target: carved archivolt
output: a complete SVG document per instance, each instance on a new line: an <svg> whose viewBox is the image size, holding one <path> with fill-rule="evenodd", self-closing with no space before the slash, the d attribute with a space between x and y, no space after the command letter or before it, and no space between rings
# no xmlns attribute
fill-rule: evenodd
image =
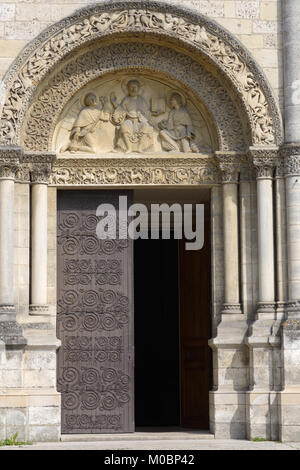
<svg viewBox="0 0 300 470"><path fill-rule="evenodd" d="M189 100L203 103L205 108L207 124L213 133L214 145L222 150L237 149L244 150L246 143L246 133L245 126L239 117L238 111L229 94L222 84L200 64L194 61L191 57L185 56L171 49L151 44L132 43L116 44L83 53L68 62L44 83L41 91L35 99L27 114L27 119L24 126L22 143L27 150L53 150L52 139L55 127L65 106L79 90L83 96L86 90L80 91L85 84L91 89L90 81L94 79L119 70L119 76L124 78L124 69L128 75L129 63L136 75L143 75L162 80L174 86L183 87L187 93L192 94ZM98 86L95 82L94 89Z"/></svg>
<svg viewBox="0 0 300 470"><path fill-rule="evenodd" d="M201 57L205 57L229 78L244 105L251 130L251 143L257 145L280 144L282 139L282 127L278 108L264 77L253 60L241 45L220 27L200 15L195 15L180 8L154 2L110 1L103 4L80 10L73 15L52 26L31 43L13 64L3 84L3 89L7 92L3 108L0 135L0 142L4 144L19 143L21 126L29 103L39 83L68 53L100 38L131 33L161 36L176 42L188 50L200 53Z"/></svg>

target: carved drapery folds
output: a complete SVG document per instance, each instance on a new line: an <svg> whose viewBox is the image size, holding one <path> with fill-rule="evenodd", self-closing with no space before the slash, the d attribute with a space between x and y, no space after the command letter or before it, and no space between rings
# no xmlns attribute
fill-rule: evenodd
<svg viewBox="0 0 300 470"><path fill-rule="evenodd" d="M60 153L75 153L104 154L113 152L146 154L157 153L189 153L210 152L217 137L213 129L209 129L201 112L202 102L199 106L198 100L189 98L186 91L176 87L174 83L170 86L171 79L166 82L155 71L152 76L141 74L131 75L120 71L117 77L105 76L97 82L90 83L73 97L60 116L53 121L58 121L53 140L53 147ZM24 142L26 146L39 143L38 126L41 120L36 118L36 113L40 114L40 106L33 106L26 129ZM129 43L124 49L124 65L127 57L132 51L132 62L136 61L136 52ZM144 60L152 61L154 53L163 50L154 45L151 57L145 55ZM104 60L101 60L102 67L114 49L112 46L104 55ZM52 99L46 102L46 106L55 106ZM76 81L81 88L83 83L78 76ZM172 56L176 59L178 55L170 50ZM42 96L49 95L48 87ZM101 48L97 53L97 62L101 53ZM95 53L89 56L95 61ZM44 118L48 114L44 108ZM186 66L193 63L188 60ZM122 53L119 45L118 54ZM36 127L36 134L32 131ZM139 49L148 49L138 46ZM55 116L56 110L51 113ZM84 73L88 72L86 67Z"/></svg>
<svg viewBox="0 0 300 470"><path fill-rule="evenodd" d="M148 2L141 7L141 3L124 2L110 2L80 10L72 16L61 21L40 35L36 40L32 41L10 69L4 83L7 94L3 109L0 136L1 142L10 143L18 142L20 138L20 131L28 103L35 91L36 87L55 65L69 52L92 41L109 35L138 33L160 35L167 39L179 41L208 59L229 78L241 100L248 117L252 135L251 142L257 145L272 145L280 143L282 139L282 129L280 115L278 108L263 75L242 46L220 27L200 15L196 15L176 7Z"/></svg>
<svg viewBox="0 0 300 470"><path fill-rule="evenodd" d="M242 120L224 84L193 59L167 47L153 44L127 43L113 44L86 52L72 58L72 63L68 63L50 78L36 97L28 112L22 133L22 142L26 149L34 151L56 148L60 152L74 149L74 142L66 142L62 131L67 129L73 141L73 133L70 124L74 125L84 107L84 99L91 92L102 101L99 126L93 130L95 134L106 128L117 124L116 120L121 114L118 109L112 113L111 96L100 96L104 93L117 92L121 101L124 96L124 87L120 85L128 80L128 76L132 76L133 70L124 73L124 69L128 69L128 57L130 57L130 66L136 68L133 75L146 85L141 91L152 92L148 85L155 85L157 98L162 94L170 95L170 91L182 89L184 95L188 95L190 104L202 107L203 119L195 108L198 131L202 128L207 133L209 127L210 135L205 147L215 146L225 151L231 148L244 150L247 140L246 123ZM91 142L84 143L87 137L79 135L80 147L93 146ZM156 112L161 110L163 103L153 103L150 95L149 102ZM110 84L113 77L116 85L108 90L106 82ZM95 149L83 149L91 153L97 151L97 144ZM125 151L121 138L117 141ZM91 82L95 79L99 79L98 83ZM110 149L106 146L104 153ZM115 79L117 71L119 78ZM110 75L114 70L114 77ZM61 137L63 142L59 144Z"/></svg>

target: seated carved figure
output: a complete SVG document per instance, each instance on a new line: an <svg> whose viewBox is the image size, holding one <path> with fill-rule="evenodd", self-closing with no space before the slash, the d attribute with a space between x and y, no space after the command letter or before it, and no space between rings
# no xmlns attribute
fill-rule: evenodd
<svg viewBox="0 0 300 470"><path fill-rule="evenodd" d="M195 135L191 119L188 112L183 104L181 95L178 93L173 93L170 98L170 105L172 109L169 113L167 120L160 121L159 126L160 130L159 134L161 139L162 150L178 152L199 152L198 147L194 141Z"/></svg>
<svg viewBox="0 0 300 470"><path fill-rule="evenodd" d="M140 85L139 81L134 79L129 81L127 84L128 95L117 106L115 94L111 94L111 101L115 109L113 116L113 122L120 126L119 131L119 136L117 140L116 147L128 153L133 151L142 152L150 150L153 144L153 128L149 123L151 115L148 103L146 101L143 97L139 95Z"/></svg>
<svg viewBox="0 0 300 470"><path fill-rule="evenodd" d="M101 121L108 122L111 114L104 109L100 109L97 103L96 95L92 93L89 93L85 96L84 101L85 107L80 111L71 131L68 143L63 146L60 150L61 153L67 151L76 152L81 151L85 152L96 153L96 140L94 136ZM103 108L105 103L102 103Z"/></svg>

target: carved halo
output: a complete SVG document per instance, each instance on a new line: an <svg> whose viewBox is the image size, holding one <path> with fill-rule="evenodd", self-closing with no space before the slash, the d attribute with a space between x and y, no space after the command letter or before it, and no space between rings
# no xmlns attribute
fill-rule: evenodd
<svg viewBox="0 0 300 470"><path fill-rule="evenodd" d="M143 94L143 87L145 83L142 77L133 75L127 77L121 81L121 88L125 95L129 94L128 93L128 88L127 90L128 84L129 82L134 80L140 83L140 94Z"/></svg>
<svg viewBox="0 0 300 470"><path fill-rule="evenodd" d="M186 106L187 102L187 100L185 96L182 92L177 89L172 89L174 90L170 90L167 95L167 102L169 107L171 108L171 103L170 105L171 97L175 94L176 94L180 96L182 101L182 105L185 106Z"/></svg>

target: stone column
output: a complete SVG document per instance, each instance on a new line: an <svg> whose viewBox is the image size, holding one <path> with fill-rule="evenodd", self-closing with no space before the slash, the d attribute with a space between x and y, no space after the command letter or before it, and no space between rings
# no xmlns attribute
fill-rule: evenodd
<svg viewBox="0 0 300 470"><path fill-rule="evenodd" d="M224 244L224 283L225 287L223 313L226 314L241 314L239 286L239 239L238 216L238 177L239 169L238 164L227 162L225 158L221 161L220 166L222 173L223 197L223 222Z"/></svg>
<svg viewBox="0 0 300 470"><path fill-rule="evenodd" d="M223 231L224 261L223 281L224 287L223 308L220 322L217 328L216 336L209 342L214 354L214 389L210 392L211 424L211 429L215 434L215 438L232 438L241 439L246 437L246 417L245 394L249 384L248 359L248 350L244 343L247 330L247 323L245 317L242 313L240 304L239 279L239 219L238 180L240 164L242 157L233 153L224 154L216 153L221 172L222 188L222 200L219 196L219 207L216 206L217 190L211 192L214 198L212 207L214 211L223 209Z"/></svg>
<svg viewBox="0 0 300 470"><path fill-rule="evenodd" d="M0 339L4 344L16 347L21 346L23 347L26 342L23 337L21 328L16 321L16 312L14 300L14 202L14 184L15 176L19 166L20 160L22 157L22 149L11 147L0 147Z"/></svg>
<svg viewBox="0 0 300 470"><path fill-rule="evenodd" d="M254 155L253 162L257 172L257 203L258 225L258 264L259 292L257 314L258 318L266 318L275 319L275 271L274 248L274 229L273 206L273 183L274 171L277 160L276 158L277 150L274 150L274 155L269 151L264 152L260 157L260 151L253 151Z"/></svg>
<svg viewBox="0 0 300 470"><path fill-rule="evenodd" d="M300 441L300 356L299 352L300 348L300 223L300 125L300 50L299 46L300 24L300 2L296 0L285 0L282 4L283 23L284 99L285 145L283 151L283 155L285 162L286 186L287 232L288 270L288 290L287 319L283 325L282 334L282 354L284 369L284 380L283 387L284 391L280 395L280 427L282 440Z"/></svg>
<svg viewBox="0 0 300 470"><path fill-rule="evenodd" d="M46 165L35 168L31 173L32 188L31 191L31 298L30 313L39 315L48 310L47 301L47 212L48 203L47 196L47 187L49 179L49 174L50 168Z"/></svg>
<svg viewBox="0 0 300 470"><path fill-rule="evenodd" d="M287 261L287 242L286 229L287 231L286 222L286 193L284 173L284 163L282 159L278 164L275 170L275 203L276 225L276 257L277 289L276 307L277 311L276 316L277 320L283 319L285 315L286 304L288 297L288 284Z"/></svg>
<svg viewBox="0 0 300 470"><path fill-rule="evenodd" d="M287 223L287 242L288 264L288 300L286 310L286 320L282 326L282 344L281 348L283 371L283 390L280 394L279 398L280 410L280 437L282 441L300 441L300 357L299 353L300 349L300 144L293 144L285 145L282 152L284 157L285 167L286 199Z"/></svg>
<svg viewBox="0 0 300 470"><path fill-rule="evenodd" d="M253 311L256 304L254 297L254 291L253 260L256 248L256 244L253 245L256 229L255 218L256 214L253 210L254 201L253 200L253 189L254 173L252 165L242 166L240 174L240 189L239 193L240 205L240 249L241 281L241 290L242 310L248 320L253 317Z"/></svg>
<svg viewBox="0 0 300 470"><path fill-rule="evenodd" d="M258 264L258 301L256 315L256 319L250 328L249 335L247 342L249 348L250 370L250 390L247 394L247 438L260 437L273 440L278 439L278 421L276 388L274 371L278 368L279 351L280 341L279 330L275 328L276 320L275 275L275 248L274 243L275 237L273 180L276 166L278 161L278 148L252 148L250 152L257 175L257 180Z"/></svg>

